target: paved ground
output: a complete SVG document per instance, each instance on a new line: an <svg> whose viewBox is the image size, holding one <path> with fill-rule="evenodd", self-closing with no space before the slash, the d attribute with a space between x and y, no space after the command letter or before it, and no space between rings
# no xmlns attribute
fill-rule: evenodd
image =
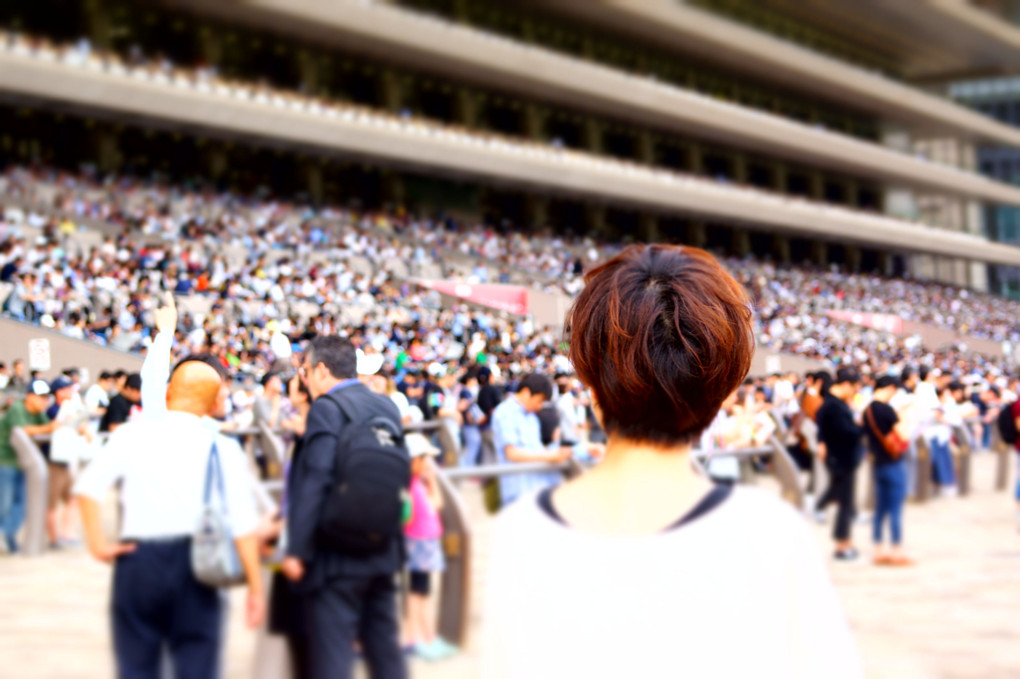
<svg viewBox="0 0 1020 679"><path fill-rule="evenodd" d="M914 569L877 569L866 559L854 564L833 564L831 570L860 647L870 679L978 678L1020 677L1020 537L1010 493L992 493L993 460L989 455L975 459L975 491L969 498L950 498L908 507L906 518L907 542L919 563ZM80 550L33 559L0 557L0 676L16 676L25 679L69 679L113 677L106 612L110 569L92 561ZM232 607L226 677L250 679L255 671L255 635L242 627L240 599ZM477 649L470 643L463 656L433 665L415 663L413 674L420 679L471 679L477 676ZM466 487L466 501L476 515L478 587L484 571L486 533L477 487ZM828 550L827 528L817 527L820 549ZM867 546L868 528L857 526L858 544ZM473 628L481 624L476 605Z"/></svg>

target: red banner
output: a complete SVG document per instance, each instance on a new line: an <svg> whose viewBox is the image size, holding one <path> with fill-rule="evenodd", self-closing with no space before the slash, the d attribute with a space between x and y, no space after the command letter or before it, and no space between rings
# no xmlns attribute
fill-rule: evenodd
<svg viewBox="0 0 1020 679"><path fill-rule="evenodd" d="M825 313L829 318L896 334L904 334L904 322L900 317L889 314L866 313L847 311L829 311Z"/></svg>
<svg viewBox="0 0 1020 679"><path fill-rule="evenodd" d="M529 309L527 288L522 286L499 284L470 284L439 280L417 280L418 285L473 303L519 315L527 315Z"/></svg>

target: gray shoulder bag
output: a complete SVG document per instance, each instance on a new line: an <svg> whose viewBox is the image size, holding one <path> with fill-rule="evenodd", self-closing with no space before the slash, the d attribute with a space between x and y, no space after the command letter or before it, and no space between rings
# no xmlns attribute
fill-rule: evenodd
<svg viewBox="0 0 1020 679"><path fill-rule="evenodd" d="M208 586L218 588L243 584L245 579L229 522L223 476L215 439L211 448L205 481L204 504L200 521L192 540L191 553L191 562L193 573L198 581ZM218 506L213 500L213 486L214 482L219 499Z"/></svg>

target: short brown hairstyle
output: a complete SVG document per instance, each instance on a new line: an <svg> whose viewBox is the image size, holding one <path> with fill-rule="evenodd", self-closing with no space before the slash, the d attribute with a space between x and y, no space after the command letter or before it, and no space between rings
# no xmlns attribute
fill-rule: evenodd
<svg viewBox="0 0 1020 679"><path fill-rule="evenodd" d="M754 350L751 307L746 291L709 253L695 247L660 245L632 245L613 259L590 271L585 277L586 285L568 314L569 354L579 378L593 390L601 410L605 432L636 441L671 446L691 442L712 422L725 398L742 383L749 370Z"/></svg>

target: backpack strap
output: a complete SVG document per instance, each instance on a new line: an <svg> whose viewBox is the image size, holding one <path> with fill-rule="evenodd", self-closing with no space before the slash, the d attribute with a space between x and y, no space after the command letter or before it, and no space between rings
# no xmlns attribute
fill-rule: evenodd
<svg viewBox="0 0 1020 679"><path fill-rule="evenodd" d="M349 425L359 421L359 415L363 410L356 405L356 399L351 398L347 393L349 389L345 388L335 392L329 392L325 396L335 403L347 419ZM403 439L403 427L399 422L395 422L382 415L375 416L383 419L390 425L394 433L401 439ZM375 418L369 417L362 421L369 421Z"/></svg>
<svg viewBox="0 0 1020 679"><path fill-rule="evenodd" d="M357 413L351 399L347 398L341 398L341 396L347 389L342 389L337 392L328 392L325 396L337 405L340 410L347 419L349 424L357 421Z"/></svg>

